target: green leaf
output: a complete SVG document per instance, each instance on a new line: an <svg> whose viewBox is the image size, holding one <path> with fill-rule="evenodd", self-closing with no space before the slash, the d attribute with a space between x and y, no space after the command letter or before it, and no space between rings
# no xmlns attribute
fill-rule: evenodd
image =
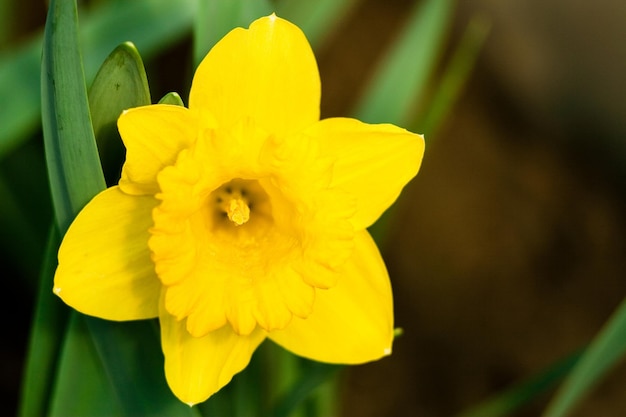
<svg viewBox="0 0 626 417"><path fill-rule="evenodd" d="M73 313L63 348L50 411L52 415L195 415L194 411L174 398L164 382L163 361L156 332L149 322L123 323L106 322ZM80 56L78 49L76 3L64 0L52 0L45 33L42 72L42 100L44 136L57 222L63 231L88 199L104 188L88 107ZM132 50L122 46L122 50L104 65L96 90L97 107L106 113L99 118L104 126L109 118L116 118L116 106L125 101L136 103L146 101L146 87L141 73L142 66ZM116 65L119 54L134 63L134 70L116 72L108 68ZM140 85L123 95L114 87L121 81L125 88ZM114 89L107 87L112 82Z"/></svg>
<svg viewBox="0 0 626 417"><path fill-rule="evenodd" d="M453 9L453 0L428 0L419 3L410 16L409 21L403 32L381 64L359 103L354 113L357 118L369 123L392 123L405 126L412 118L410 113L424 94L426 84L436 64L442 49L444 39Z"/></svg>
<svg viewBox="0 0 626 417"><path fill-rule="evenodd" d="M158 104L167 104L171 105L184 106L182 99L178 93L174 92L169 92L171 93L168 93L159 100Z"/></svg>
<svg viewBox="0 0 626 417"><path fill-rule="evenodd" d="M198 9L195 15L194 26L194 67L197 67L201 61L213 46L225 35L231 30L236 27L248 27L251 22L263 16L271 14L273 10L272 6L268 0L256 0L252 1L248 0L202 0L198 2Z"/></svg>
<svg viewBox="0 0 626 417"><path fill-rule="evenodd" d="M479 15L472 18L465 31L460 43L456 48L435 91L435 97L428 103L426 111L419 123L416 130L424 133L425 137L429 137L440 125L456 101L472 70L484 42L490 30L490 22L484 17Z"/></svg>
<svg viewBox="0 0 626 417"><path fill-rule="evenodd" d="M60 231L64 232L80 209L96 194L106 187L100 165L90 115L82 63L78 45L76 1L58 0L51 0L45 31L42 60L42 121L47 164L56 221Z"/></svg>
<svg viewBox="0 0 626 417"><path fill-rule="evenodd" d="M276 11L278 15L292 22L301 28L306 35L308 40L314 49L319 48L331 35L335 28L337 28L342 21L362 0L318 0L314 1L306 0L280 0L276 2Z"/></svg>
<svg viewBox="0 0 626 417"><path fill-rule="evenodd" d="M51 0L46 25L43 46L41 79L42 121L48 171L57 227L64 232L76 214L94 195L105 187L104 180L100 166L90 118L82 64L78 46L76 1ZM57 344L45 346L33 345L30 356L45 355L49 361L56 358ZM45 388L34 386L36 396L41 394L42 404L47 403ZM90 363L87 358L73 353L70 357L74 360L85 363L85 368ZM52 288L52 272L45 276L47 282L42 282L42 287ZM52 409L59 402L52 398ZM34 383L33 379L27 377L27 383ZM48 414L48 410L41 409L41 414ZM47 311L54 311L54 307L48 307ZM44 379L46 385L51 381ZM40 332L50 329L42 328ZM24 405L21 410L28 409ZM45 366L38 367L46 370Z"/></svg>
<svg viewBox="0 0 626 417"><path fill-rule="evenodd" d="M174 1L152 0L134 0L100 2L81 18L80 42L85 52L84 68L87 80L92 80L105 57L119 44L131 40L147 59L180 39L189 31L196 10L197 0L178 0ZM11 105L0 111L0 158L16 147L38 128L41 113L40 100L40 62L43 39L39 36L17 49L0 54L0 97L6 100L10 99Z"/></svg>
<svg viewBox="0 0 626 417"><path fill-rule="evenodd" d="M109 322L73 313L62 354L50 414L58 417L73 416L168 416L195 417L199 416L197 409L190 407L176 399L169 389L165 381L163 367L163 356L160 350L157 324L153 321L142 321L119 323Z"/></svg>
<svg viewBox="0 0 626 417"><path fill-rule="evenodd" d="M337 377L339 370L343 369L342 366L327 364L308 360L296 357L286 351L285 354L291 355L291 360L297 363L297 368L295 371L295 378L286 388L285 392L278 400L269 414L274 417L287 417L292 416L295 411L305 409L312 406L320 410L325 409L327 413L321 414L315 411L312 415L326 415L330 409L333 415L337 410L332 410L336 405L335 393L333 389L329 392L323 390L318 391L327 384L334 388L333 380ZM319 399L314 397L316 393L321 394Z"/></svg>
<svg viewBox="0 0 626 417"><path fill-rule="evenodd" d="M577 363L581 356L581 352L577 352L561 360L554 364L544 371L528 380L501 393L467 410L459 415L459 417L481 417L485 416L494 417L505 416L510 415L539 396L545 393L565 377Z"/></svg>
<svg viewBox="0 0 626 417"><path fill-rule="evenodd" d="M101 161L108 186L116 184L119 180L125 154L125 150L117 128L117 120L124 109L152 104L146 75L142 60L135 46L129 42L125 42L117 47L107 58L102 65L95 78L89 91L89 102L93 126Z"/></svg>
<svg viewBox="0 0 626 417"><path fill-rule="evenodd" d="M30 337L24 374L18 415L24 417L30 417L47 415L51 397L51 389L55 376L58 360L70 310L55 296L51 290L52 279L57 264L56 255L60 239L59 234L55 227L51 227L39 284L36 307Z"/></svg>
<svg viewBox="0 0 626 417"><path fill-rule="evenodd" d="M84 317L99 358L105 369L116 398L119 398L121 412L115 415L128 416L199 416L197 408L192 408L178 400L173 394L166 383L164 372L164 359L160 346L158 325L157 321L111 322L89 317Z"/></svg>
<svg viewBox="0 0 626 417"><path fill-rule="evenodd" d="M582 400L601 378L605 376L624 356L626 352L626 298L620 305L596 336L575 367L563 384L545 411L544 416L557 417L565 416L571 413L576 405Z"/></svg>
<svg viewBox="0 0 626 417"><path fill-rule="evenodd" d="M82 416L104 417L109 416L122 416L122 410L121 403L108 379L92 340L90 333L85 324L85 317L73 312L71 316L70 322L59 361L59 370L54 388L50 410L46 415L53 417Z"/></svg>

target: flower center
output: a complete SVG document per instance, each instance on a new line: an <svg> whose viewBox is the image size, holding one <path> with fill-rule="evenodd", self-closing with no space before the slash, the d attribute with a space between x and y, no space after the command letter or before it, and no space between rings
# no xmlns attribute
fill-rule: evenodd
<svg viewBox="0 0 626 417"><path fill-rule="evenodd" d="M225 233L231 239L235 239L243 233L247 236L261 237L273 221L271 208L267 194L257 180L234 179L222 185L211 193L205 205L208 210L213 232L218 233Z"/></svg>
<svg viewBox="0 0 626 417"><path fill-rule="evenodd" d="M250 212L249 207L243 199L238 198L236 199L231 199L229 206L227 210L227 215L230 220L237 225L241 225L245 223L249 220Z"/></svg>
<svg viewBox="0 0 626 417"><path fill-rule="evenodd" d="M229 220L237 226L240 226L246 223L250 218L250 207L247 198L245 197L246 193L245 189L234 189L229 185L227 186L223 186L214 192L217 209L222 215L226 215Z"/></svg>

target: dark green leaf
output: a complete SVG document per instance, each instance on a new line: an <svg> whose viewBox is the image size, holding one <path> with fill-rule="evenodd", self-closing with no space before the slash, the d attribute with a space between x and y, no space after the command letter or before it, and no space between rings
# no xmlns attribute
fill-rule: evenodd
<svg viewBox="0 0 626 417"><path fill-rule="evenodd" d="M64 233L76 214L91 198L105 187L92 128L81 58L78 45L76 1L63 1L51 0L45 31L42 61L42 121L47 163L56 221L60 231Z"/></svg>
<svg viewBox="0 0 626 417"><path fill-rule="evenodd" d="M44 261L41 273L35 313L31 331L26 363L22 385L19 414L23 417L47 416L51 397L51 389L54 380L64 335L70 310L52 293L52 278L57 264L56 255L60 239L59 234L55 227L51 227Z"/></svg>
<svg viewBox="0 0 626 417"><path fill-rule="evenodd" d="M180 416L199 417L197 408L191 408L175 398L165 382L163 367L163 356L160 350L157 324L153 321L143 321L120 323L109 322L73 313L63 348L50 414L58 417L73 416Z"/></svg>
<svg viewBox="0 0 626 417"><path fill-rule="evenodd" d="M111 322L89 317L84 317L96 351L105 371L116 398L119 399L120 409L119 416L187 416L191 417L199 415L197 409L184 404L173 395L166 382L164 372L164 358L160 348L158 325L155 321Z"/></svg>
<svg viewBox="0 0 626 417"><path fill-rule="evenodd" d="M50 407L49 415L53 417L82 416L104 417L109 416L122 416L121 402L109 380L85 323L86 317L72 312L70 322L59 361L59 369Z"/></svg>

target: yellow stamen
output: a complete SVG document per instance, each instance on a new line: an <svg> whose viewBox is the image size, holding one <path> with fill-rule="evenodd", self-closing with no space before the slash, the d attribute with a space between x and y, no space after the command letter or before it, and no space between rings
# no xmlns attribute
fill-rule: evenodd
<svg viewBox="0 0 626 417"><path fill-rule="evenodd" d="M230 220L238 226L245 224L249 220L250 216L250 208L242 198L232 198L229 203L227 210L227 215Z"/></svg>

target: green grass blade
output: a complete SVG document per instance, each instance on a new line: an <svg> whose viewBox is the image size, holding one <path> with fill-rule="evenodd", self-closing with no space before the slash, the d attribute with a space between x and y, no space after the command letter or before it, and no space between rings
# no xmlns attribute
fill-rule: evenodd
<svg viewBox="0 0 626 417"><path fill-rule="evenodd" d="M194 21L194 67L197 67L200 62L213 46L218 41L231 30L236 27L248 27L251 22L263 16L273 13L273 8L268 0L200 0L198 3L198 9Z"/></svg>
<svg viewBox="0 0 626 417"><path fill-rule="evenodd" d="M543 414L548 417L561 417L570 414L576 405L580 402L602 377L606 375L624 356L626 352L626 298L596 336L578 363L559 390Z"/></svg>
<svg viewBox="0 0 626 417"><path fill-rule="evenodd" d="M141 57L133 44L129 42L125 42L114 49L104 62L96 75L89 91L89 102L93 127L101 161L107 183L110 186L118 183L125 154L125 150L117 128L117 121L122 111L129 108L147 105L151 104L150 93L147 78Z"/></svg>
<svg viewBox="0 0 626 417"><path fill-rule="evenodd" d="M55 376L58 360L70 310L60 302L51 290L52 277L57 264L56 255L60 239L59 234L55 227L51 227L40 279L37 301L30 337L22 386L18 415L24 417L42 416L47 414L51 396L51 389Z"/></svg>
<svg viewBox="0 0 626 417"><path fill-rule="evenodd" d="M318 0L314 1L306 0L281 0L276 2L276 12L279 16L287 19L299 26L307 36L307 38L314 49L318 48L327 40L334 30L349 13L353 8L359 4L361 0Z"/></svg>
<svg viewBox="0 0 626 417"><path fill-rule="evenodd" d="M409 21L403 32L381 64L359 103L354 113L357 118L369 123L380 123L384 122L405 125L412 119L411 112L424 93L426 84L436 65L453 11L453 0L427 0L419 3L410 16Z"/></svg>
<svg viewBox="0 0 626 417"><path fill-rule="evenodd" d="M179 0L173 1L151 0L101 2L82 17L81 22L80 41L85 52L84 67L87 81L92 80L105 57L119 44L126 41L132 41L145 58L150 58L165 47L178 41L190 30L197 3L197 0ZM0 157L16 147L38 128L41 109L40 104L40 62L42 46L42 37L38 36L18 49L0 54L0 97L3 101L12 103L0 112Z"/></svg>
<svg viewBox="0 0 626 417"><path fill-rule="evenodd" d="M470 75L490 29L490 23L482 16L475 16L470 22L459 44L456 48L435 91L435 97L430 101L423 117L419 122L416 130L423 133L427 137L434 133L447 115L459 96Z"/></svg>
<svg viewBox="0 0 626 417"><path fill-rule="evenodd" d="M554 364L544 371L528 380L501 393L488 400L469 409L459 415L459 417L481 417L485 416L496 417L511 415L523 406L529 403L552 388L566 376L576 364L582 355L581 352L576 352L561 360Z"/></svg>

